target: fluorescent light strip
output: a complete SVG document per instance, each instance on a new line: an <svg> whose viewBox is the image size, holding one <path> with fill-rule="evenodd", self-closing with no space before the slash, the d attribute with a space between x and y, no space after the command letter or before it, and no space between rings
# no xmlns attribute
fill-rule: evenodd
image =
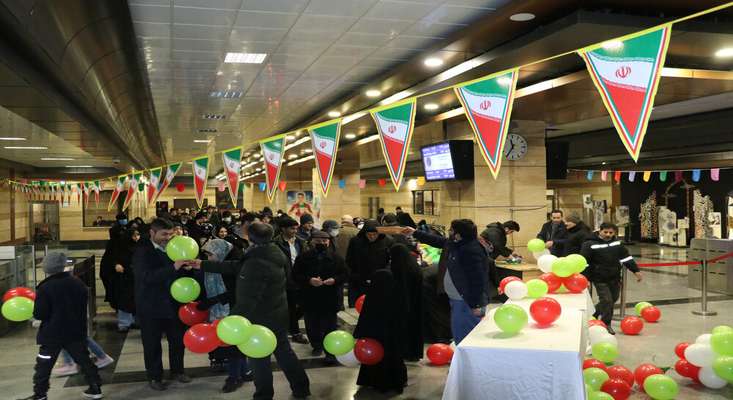
<svg viewBox="0 0 733 400"><path fill-rule="evenodd" d="M268 54L262 53L246 53L230 52L226 54L224 62L227 63L240 63L257 64L261 64L264 60Z"/></svg>
<svg viewBox="0 0 733 400"><path fill-rule="evenodd" d="M57 157L42 157L41 160L46 161L74 161L74 159L73 158Z"/></svg>
<svg viewBox="0 0 733 400"><path fill-rule="evenodd" d="M18 137L0 137L0 140L3 141L23 141L27 140L26 138Z"/></svg>
<svg viewBox="0 0 733 400"><path fill-rule="evenodd" d="M68 165L70 166L66 166L66 168L93 168L93 166L89 165Z"/></svg>
<svg viewBox="0 0 733 400"><path fill-rule="evenodd" d="M302 163L307 161L312 160L315 158L314 155L310 155L306 157L305 157L289 162L288 162L287 166L290 166Z"/></svg>
<svg viewBox="0 0 733 400"><path fill-rule="evenodd" d="M45 146L6 146L3 148L8 149L27 150L46 150L49 148Z"/></svg>
<svg viewBox="0 0 733 400"><path fill-rule="evenodd" d="M310 135L307 135L302 138L297 140L294 142L290 144L285 146L285 149L286 151L298 146L309 141L310 141Z"/></svg>

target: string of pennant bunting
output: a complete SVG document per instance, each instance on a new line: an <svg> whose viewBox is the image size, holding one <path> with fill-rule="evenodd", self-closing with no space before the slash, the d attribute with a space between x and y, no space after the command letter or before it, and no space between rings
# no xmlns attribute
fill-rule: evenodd
<svg viewBox="0 0 733 400"><path fill-rule="evenodd" d="M460 101L482 155L495 180L500 171L519 72L523 68L542 63L575 53L583 59L621 140L633 160L638 160L664 64L673 24L715 12L733 6L732 2L708 9L641 31L578 49L558 54L476 79L412 96L397 102L366 110L374 120L388 172L395 190L399 190L403 180L408 151L412 139L418 98L453 89ZM220 152L231 202L235 204L238 193L243 148L258 144L263 157L265 178L264 187L271 203L279 183L285 149L285 136L304 129L309 132L320 189L326 197L332 180L343 119L338 118L263 139ZM147 174L147 200L149 205L154 203L180 170L182 161L163 166L107 178L115 184L110 207L126 187L128 192L124 207L129 206L129 200L143 177ZM46 185L55 193L95 191L97 199L100 188L99 181L76 182L32 181L32 183L6 180L27 193L34 193ZM207 155L193 159L193 184L198 205L203 203L211 158ZM635 178L635 171L629 171L630 180Z"/></svg>
<svg viewBox="0 0 733 400"><path fill-rule="evenodd" d="M693 182L699 182L703 177L703 171L708 171L710 180L716 182L720 180L720 170L729 168L712 168L710 169L696 169L666 170L653 170L640 171L630 170L626 171L620 170L615 170L611 171L607 170L584 170L572 169L568 171L581 175L585 174L587 180L592 181L599 172L601 181L607 181L612 180L616 183L620 183L623 179L623 175L626 174L628 181L633 182L637 181L637 175L641 175L642 182L650 182L655 174L660 182L666 182L670 176L676 182L683 181L685 173L689 173Z"/></svg>

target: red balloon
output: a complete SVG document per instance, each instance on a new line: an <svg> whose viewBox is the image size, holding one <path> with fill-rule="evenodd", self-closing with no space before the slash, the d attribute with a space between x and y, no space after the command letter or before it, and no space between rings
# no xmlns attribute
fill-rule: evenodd
<svg viewBox="0 0 733 400"><path fill-rule="evenodd" d="M634 374L636 382L639 386L639 387L643 388L643 384L646 378L652 375L659 374L663 374L663 371L655 365L649 363L645 363L640 365L635 369Z"/></svg>
<svg viewBox="0 0 733 400"><path fill-rule="evenodd" d="M605 328L608 326L601 320L597 320L593 319L588 321L588 327L595 326L601 326Z"/></svg>
<svg viewBox="0 0 733 400"><path fill-rule="evenodd" d="M562 284L572 293L580 293L588 287L588 280L585 276L581 274L576 273L572 275L563 279Z"/></svg>
<svg viewBox="0 0 733 400"><path fill-rule="evenodd" d="M633 387L635 379L634 374L631 370L621 365L613 365L615 366L607 367L606 371L611 379L620 379L624 381L631 387Z"/></svg>
<svg viewBox="0 0 733 400"><path fill-rule="evenodd" d="M514 276L510 276L503 278L500 282L499 289L498 287L498 291L501 295L504 291L504 289L507 284L513 281L522 281L522 279L518 277Z"/></svg>
<svg viewBox="0 0 733 400"><path fill-rule="evenodd" d="M583 370L590 368L598 368L607 371L607 367L604 363L599 360L593 358L589 358L584 360L583 365Z"/></svg>
<svg viewBox="0 0 733 400"><path fill-rule="evenodd" d="M686 359L681 359L676 362L675 367L675 371L680 375L687 378L693 379L697 378L700 370L700 367L694 365L685 360Z"/></svg>
<svg viewBox="0 0 733 400"><path fill-rule="evenodd" d="M357 298L355 302L355 308L358 314L359 313L360 314L362 310L363 304L365 300L365 295L363 294Z"/></svg>
<svg viewBox="0 0 733 400"><path fill-rule="evenodd" d="M562 279L558 277L553 273L549 272L550 273L545 273L539 276L538 278L544 281L548 286L548 292L553 293L561 287L562 283Z"/></svg>
<svg viewBox="0 0 733 400"><path fill-rule="evenodd" d="M24 297L29 299L35 301L36 297L35 293L32 289L25 287L16 287L8 290L4 295L2 299L3 303L14 297Z"/></svg>
<svg viewBox="0 0 733 400"><path fill-rule="evenodd" d="M647 322L657 322L661 317L661 313L660 309L654 306L648 306L650 307L645 307L641 312L641 317Z"/></svg>
<svg viewBox="0 0 733 400"><path fill-rule="evenodd" d="M639 334L642 330L644 325L642 319L634 316L629 316L624 318L621 322L620 326L623 333L627 335L635 335Z"/></svg>
<svg viewBox="0 0 733 400"><path fill-rule="evenodd" d="M181 183L177 183L176 186L177 191L179 192L183 192L185 189L185 184Z"/></svg>
<svg viewBox="0 0 733 400"><path fill-rule="evenodd" d="M365 365L376 365L383 359L384 353L384 348L377 340L369 338L357 339L353 352L354 351L355 356L359 362Z"/></svg>
<svg viewBox="0 0 733 400"><path fill-rule="evenodd" d="M631 386L625 381L621 379L610 379L603 383L600 390L612 396L616 400L624 400L628 398L631 394Z"/></svg>
<svg viewBox="0 0 733 400"><path fill-rule="evenodd" d="M209 311L207 310L202 311L197 309L198 302L194 302L186 304L180 306L178 311L178 315L180 319L185 325L192 326L199 324L204 323L208 320L209 315Z"/></svg>
<svg viewBox="0 0 733 400"><path fill-rule="evenodd" d="M533 301L530 307L530 316L541 326L546 326L551 324L558 319L561 314L562 310L560 303L555 299L547 297L543 297Z"/></svg>
<svg viewBox="0 0 733 400"><path fill-rule="evenodd" d="M184 335L183 339L184 345L188 350L194 353L200 353L202 354L211 352L221 345L222 343L219 339L216 333L216 329L213 324L197 324L188 329Z"/></svg>
<svg viewBox="0 0 733 400"><path fill-rule="evenodd" d="M685 359L685 349L691 345L689 342L681 342L675 346L675 354L681 359Z"/></svg>
<svg viewBox="0 0 733 400"><path fill-rule="evenodd" d="M437 343L429 346L426 352L427 357L433 365L439 366L441 365L445 365L450 363L453 355L453 349L449 345Z"/></svg>

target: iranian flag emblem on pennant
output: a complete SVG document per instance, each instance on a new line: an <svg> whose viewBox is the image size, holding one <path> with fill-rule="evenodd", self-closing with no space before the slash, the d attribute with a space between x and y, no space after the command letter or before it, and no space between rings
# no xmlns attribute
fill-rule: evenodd
<svg viewBox="0 0 733 400"><path fill-rule="evenodd" d="M328 193L334 169L339 144L341 119L333 121L329 121L309 127L309 132L311 136L312 147L315 158L316 169L318 173L320 186L325 197Z"/></svg>
<svg viewBox="0 0 733 400"><path fill-rule="evenodd" d="M176 175L179 170L182 163L178 162L180 163L176 163L168 165L166 169L166 174L164 179L162 180L155 196L155 200L153 202L157 201L159 197L169 186L172 182Z"/></svg>
<svg viewBox="0 0 733 400"><path fill-rule="evenodd" d="M84 207L88 208L89 197L90 193L90 185L92 185L88 182L84 182L82 183L83 187Z"/></svg>
<svg viewBox="0 0 733 400"><path fill-rule="evenodd" d="M242 147L237 147L224 151L222 154L223 164L226 175L228 188L232 204L236 205L238 195L240 171L241 167L241 159Z"/></svg>
<svg viewBox="0 0 733 400"><path fill-rule="evenodd" d="M634 161L638 160L665 59L671 32L671 24L663 27L637 33L622 38L579 50L579 54L584 60L594 83L599 91L616 129L624 145Z"/></svg>
<svg viewBox="0 0 733 400"><path fill-rule="evenodd" d="M209 156L204 156L194 159L192 163L193 169L193 175L195 194L196 199L198 207L202 207L204 198L204 194L208 177Z"/></svg>
<svg viewBox="0 0 733 400"><path fill-rule="evenodd" d="M117 201L121 192L123 191L126 177L126 175L121 175L117 177L117 181L115 183L115 187L112 193L110 200L110 202L107 209L109 211L112 207Z"/></svg>
<svg viewBox="0 0 733 400"><path fill-rule="evenodd" d="M160 184L160 179L162 171L162 167L158 167L150 170L150 177L149 182L147 186L147 202L148 206L152 206L153 200L157 197L156 194L157 190Z"/></svg>
<svg viewBox="0 0 733 400"><path fill-rule="evenodd" d="M138 188L138 184L142 176L142 172L133 172L129 177L128 188L124 204L122 209L124 212L128 208L132 201L132 200L136 193Z"/></svg>
<svg viewBox="0 0 733 400"><path fill-rule="evenodd" d="M273 200L279 179L281 168L284 149L284 145L285 135L279 135L280 136L260 142L260 144L265 164L266 184L266 190L268 199L271 203Z"/></svg>
<svg viewBox="0 0 733 400"><path fill-rule="evenodd" d="M98 180L93 182L93 189L95 193L95 204L98 208L100 198L101 184L102 183Z"/></svg>
<svg viewBox="0 0 733 400"><path fill-rule="evenodd" d="M370 110L370 112L376 124L385 160L391 179L396 191L399 190L404 172L407 156L408 149L412 138L414 123L416 104L416 100L413 98L404 101Z"/></svg>
<svg viewBox="0 0 733 400"><path fill-rule="evenodd" d="M493 177L497 178L501 166L513 103L518 74L518 68L507 72L503 72L473 81L454 88L456 94L463 106L466 115L471 126L483 157L488 165Z"/></svg>

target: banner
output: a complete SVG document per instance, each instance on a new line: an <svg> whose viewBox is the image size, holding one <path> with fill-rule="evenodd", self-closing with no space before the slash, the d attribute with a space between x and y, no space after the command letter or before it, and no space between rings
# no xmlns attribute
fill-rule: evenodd
<svg viewBox="0 0 733 400"><path fill-rule="evenodd" d="M93 189L95 193L95 206L99 206L100 195L101 187L101 182L98 180L97 180L93 182Z"/></svg>
<svg viewBox="0 0 733 400"><path fill-rule="evenodd" d="M416 107L416 99L412 98L404 101L370 110L370 112L376 124L385 161L395 190L398 191L401 185L407 158L407 154L412 137L413 132Z"/></svg>
<svg viewBox="0 0 733 400"><path fill-rule="evenodd" d="M150 170L150 177L147 188L147 205L150 206L152 205L152 201L156 198L157 190L160 184L160 179L162 171L162 167L158 167Z"/></svg>
<svg viewBox="0 0 733 400"><path fill-rule="evenodd" d="M83 189L84 207L88 209L88 205L90 194L90 183L88 182L84 182L82 183Z"/></svg>
<svg viewBox="0 0 733 400"><path fill-rule="evenodd" d="M336 162L336 156L339 144L341 123L341 119L333 121L329 121L313 126L308 129L311 136L312 147L319 179L320 186L325 197L327 196Z"/></svg>
<svg viewBox="0 0 733 400"><path fill-rule="evenodd" d="M273 139L270 139L260 142L261 149L263 154L263 158L265 163L266 187L267 196L269 201L272 202L278 182L281 169L284 150L284 144L285 136L281 135Z"/></svg>
<svg viewBox="0 0 733 400"><path fill-rule="evenodd" d="M514 70L489 76L476 81L470 82L454 88L456 94L464 108L465 113L473 131L481 153L495 179L497 178L503 157L505 144L509 125L518 75L518 68Z"/></svg>
<svg viewBox="0 0 733 400"><path fill-rule="evenodd" d="M208 179L209 156L204 156L194 159L192 163L193 171L193 175L195 194L196 199L198 207L201 208L203 204L204 197L204 193L206 188L206 184Z"/></svg>
<svg viewBox="0 0 733 400"><path fill-rule="evenodd" d="M236 206L238 194L241 165L241 162L242 146L226 150L222 153L222 157L225 175L226 175L227 184L231 201L234 206Z"/></svg>
<svg viewBox="0 0 733 400"><path fill-rule="evenodd" d="M166 169L166 173L165 177L161 183L160 187L157 191L154 202L158 199L161 194L167 189L172 182L176 175L179 170L182 163L178 162L180 163L169 164Z"/></svg>
<svg viewBox="0 0 733 400"><path fill-rule="evenodd" d="M133 173L129 175L128 189L122 210L123 212L127 210L133 199L138 189L138 184L142 176L142 172L133 172Z"/></svg>
<svg viewBox="0 0 733 400"><path fill-rule="evenodd" d="M119 175L115 183L115 187L111 196L110 201L107 208L107 211L110 211L113 205L116 204L118 198L120 194L123 190L126 177L126 175Z"/></svg>
<svg viewBox="0 0 733 400"><path fill-rule="evenodd" d="M588 47L577 52L583 58L595 85L599 91L616 129L624 145L634 161L638 160L665 59L670 36L671 24L649 31L644 31L630 35L619 41L613 41Z"/></svg>

